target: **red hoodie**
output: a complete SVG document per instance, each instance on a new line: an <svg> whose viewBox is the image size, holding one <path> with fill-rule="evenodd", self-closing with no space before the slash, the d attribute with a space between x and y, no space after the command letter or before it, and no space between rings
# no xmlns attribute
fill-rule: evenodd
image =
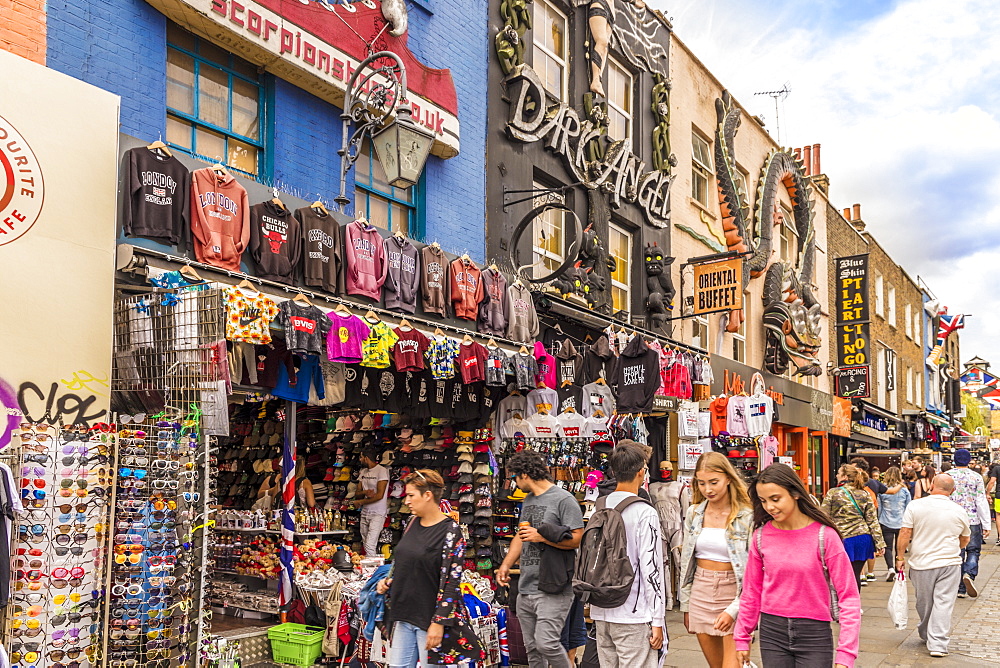
<svg viewBox="0 0 1000 668"><path fill-rule="evenodd" d="M366 296L376 301L380 299L381 288L386 278L388 267L385 256L384 242L377 228L355 219L344 228L346 267L345 281L347 294Z"/></svg>
<svg viewBox="0 0 1000 668"><path fill-rule="evenodd" d="M453 261L450 266L451 282L451 299L453 304L455 317L475 321L478 316L479 303L483 300L483 287L481 277L481 271L471 260L467 261L460 258Z"/></svg>
<svg viewBox="0 0 1000 668"><path fill-rule="evenodd" d="M222 177L211 168L204 168L192 172L191 209L191 223L195 256L198 261L232 271L240 271L241 256L250 241L250 208L246 190L228 173Z"/></svg>

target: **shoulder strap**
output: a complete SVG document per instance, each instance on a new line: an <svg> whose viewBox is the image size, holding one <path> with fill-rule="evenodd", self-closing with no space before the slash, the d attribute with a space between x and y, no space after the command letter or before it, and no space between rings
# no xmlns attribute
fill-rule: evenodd
<svg viewBox="0 0 1000 668"><path fill-rule="evenodd" d="M638 502L645 503L645 500L641 497L637 495L631 495L625 499L618 504L615 509L618 513L622 513L626 508Z"/></svg>
<svg viewBox="0 0 1000 668"><path fill-rule="evenodd" d="M853 492L850 488L846 487L840 487L848 497L858 512L861 516L863 520L866 520L865 514L861 509L854 496Z"/></svg>
<svg viewBox="0 0 1000 668"><path fill-rule="evenodd" d="M765 525L763 525L755 531L754 535L755 545L761 560L762 567L764 566L763 562L762 541L762 533Z"/></svg>

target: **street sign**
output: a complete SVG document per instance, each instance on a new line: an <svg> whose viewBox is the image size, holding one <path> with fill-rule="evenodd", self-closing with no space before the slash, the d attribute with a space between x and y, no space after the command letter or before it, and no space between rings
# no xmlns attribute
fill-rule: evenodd
<svg viewBox="0 0 1000 668"><path fill-rule="evenodd" d="M871 393L870 372L870 367L866 365L861 366L845 367L839 368L836 378L836 395L845 398L865 398L870 397Z"/></svg>

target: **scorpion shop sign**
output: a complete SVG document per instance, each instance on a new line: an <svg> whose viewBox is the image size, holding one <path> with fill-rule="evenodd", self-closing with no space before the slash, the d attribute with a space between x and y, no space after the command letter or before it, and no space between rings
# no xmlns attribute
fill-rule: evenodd
<svg viewBox="0 0 1000 668"><path fill-rule="evenodd" d="M743 261L739 258L694 265L694 313L699 314L742 309L742 275Z"/></svg>
<svg viewBox="0 0 1000 668"><path fill-rule="evenodd" d="M516 67L514 73L507 79L511 102L506 132L511 138L527 143L544 141L547 148L562 156L569 171L581 184L590 189L602 188L609 193L609 204L617 209L624 201L641 207L650 225L662 229L669 225L671 174L659 170L645 171L645 163L632 152L630 139L613 142L608 147L602 161L588 160L588 145L595 140L602 140L605 136L601 129L589 120L582 120L575 109L564 103L545 108L546 95L544 86L536 73L526 63Z"/></svg>

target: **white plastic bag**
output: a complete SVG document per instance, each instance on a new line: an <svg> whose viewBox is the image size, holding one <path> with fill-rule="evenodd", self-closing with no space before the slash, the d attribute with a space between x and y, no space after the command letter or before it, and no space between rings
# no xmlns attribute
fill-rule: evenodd
<svg viewBox="0 0 1000 668"><path fill-rule="evenodd" d="M908 618L908 594L905 579L905 575L901 570L897 575L889 597L887 607L890 619L894 623L896 630L903 630L907 628Z"/></svg>

